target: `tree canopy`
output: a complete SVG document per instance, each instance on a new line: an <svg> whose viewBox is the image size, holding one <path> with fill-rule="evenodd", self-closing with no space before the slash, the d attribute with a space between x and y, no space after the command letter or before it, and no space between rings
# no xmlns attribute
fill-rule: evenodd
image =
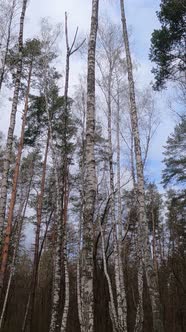
<svg viewBox="0 0 186 332"><path fill-rule="evenodd" d="M167 80L168 81L178 82L182 84L185 82L186 58L186 6L185 1L181 0L161 0L160 10L157 14L159 20L161 25L161 29L156 29L152 34L151 42L150 57L151 61L157 65L152 69L155 78L154 89L159 90L166 87Z"/></svg>
<svg viewBox="0 0 186 332"><path fill-rule="evenodd" d="M176 126L173 133L168 137L167 142L164 153L165 157L164 161L165 165L165 169L163 171L163 183L166 185L171 182L176 181L184 184L186 181L186 158L185 154L186 146L186 116L185 114L182 118L181 122L177 125Z"/></svg>

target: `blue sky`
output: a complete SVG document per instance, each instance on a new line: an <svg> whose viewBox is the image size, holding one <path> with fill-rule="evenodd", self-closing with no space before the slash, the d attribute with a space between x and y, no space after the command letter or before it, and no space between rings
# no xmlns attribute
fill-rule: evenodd
<svg viewBox="0 0 186 332"><path fill-rule="evenodd" d="M151 73L152 65L149 60L150 37L154 29L159 27L159 23L155 13L159 8L160 0L125 0L127 20L128 26L131 33L130 43L133 57L138 65L138 70L136 76L136 81L139 88L146 86L152 81L153 77ZM51 17L53 22L64 22L64 12L67 11L69 15L69 30L70 36L73 36L76 26L79 26L80 33L86 34L89 30L91 9L91 0L30 0L26 18L25 31L25 38L30 37L39 32L39 22L42 17ZM148 173L151 174L153 180L160 181L160 177L162 166L161 162L162 158L163 145L165 145L167 137L174 128L175 120L167 105L167 101L173 91L169 90L156 94L156 104L157 110L160 114L160 118L161 122L151 144L148 165ZM104 15L111 16L114 21L120 23L119 0L100 0L100 16ZM71 65L71 85L75 84L79 75L83 70L83 61L74 56ZM0 114L0 129L6 132L8 125L10 104L7 109ZM20 121L19 119L20 115L18 113L17 128L17 134L19 131ZM61 58L65 57L62 48L61 53Z"/></svg>

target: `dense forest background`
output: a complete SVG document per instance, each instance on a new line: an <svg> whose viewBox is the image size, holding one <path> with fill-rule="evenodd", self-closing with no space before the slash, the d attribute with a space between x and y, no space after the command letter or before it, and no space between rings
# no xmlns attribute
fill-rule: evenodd
<svg viewBox="0 0 186 332"><path fill-rule="evenodd" d="M26 15L33 0L0 0L0 109L8 120L8 126L4 119L0 125L0 331L5 332L143 332L184 332L186 328L186 99L186 0L160 0L157 14L159 28L152 31L149 58L152 63L153 83L141 86L137 80L138 63L134 59L130 44L132 33L129 29L125 6L131 6L130 1L118 0L118 22L113 21L111 17L100 14L99 5L108 6L105 0L91 0L90 33L84 36L79 26L70 34L70 13L63 13L60 24L54 24L50 18L43 18L40 23L40 32L29 39L25 38ZM149 153L161 119L157 100L161 94L166 96L166 91L174 95L174 105L165 102L164 114L172 109L175 125L164 146L163 173L158 164L152 179L149 158ZM79 74L78 83L74 85L73 76L79 67L71 66L72 58L84 63L84 72ZM7 133L3 125L8 127Z"/></svg>

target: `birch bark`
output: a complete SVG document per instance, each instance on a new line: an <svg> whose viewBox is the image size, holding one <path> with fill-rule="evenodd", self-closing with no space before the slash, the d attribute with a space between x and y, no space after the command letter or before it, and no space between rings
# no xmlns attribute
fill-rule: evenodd
<svg viewBox="0 0 186 332"><path fill-rule="evenodd" d="M83 113L82 118L82 126L81 141L82 151L80 163L80 174L81 178L80 197L80 214L79 218L78 239L78 247L77 268L77 297L78 311L78 315L80 327L80 331L82 331L82 302L81 281L81 255L82 243L83 223L83 209L84 203L83 198L84 200L85 184L85 133L85 117L86 109L85 94L83 90L81 99L82 103L82 109Z"/></svg>
<svg viewBox="0 0 186 332"><path fill-rule="evenodd" d="M53 276L52 297L52 302L51 315L49 332L55 332L60 328L58 315L59 315L60 292L61 286L61 256L62 234L62 222L61 218L62 204L62 197L60 187L60 183L58 171L59 171L58 160L57 162L56 155L55 146L53 140L53 134L50 116L48 103L48 99L47 84L45 90L45 100L46 108L48 119L50 133L51 137L50 141L50 145L52 153L52 160L54 168L55 181L56 189L56 214L57 232L57 236L55 249L54 266Z"/></svg>
<svg viewBox="0 0 186 332"><path fill-rule="evenodd" d="M0 290L2 290L3 286L6 269L8 259L10 242L11 237L12 227L13 217L15 204L16 202L17 186L19 175L21 158L22 154L24 139L24 134L26 122L26 118L28 110L28 104L30 88L32 72L32 60L29 68L28 81L26 94L24 110L22 121L21 134L18 149L18 153L17 153L15 169L13 179L13 185L11 194L10 205L8 215L7 225L5 233L5 239L3 244L2 253L2 258L0 272Z"/></svg>
<svg viewBox="0 0 186 332"><path fill-rule="evenodd" d="M68 266L67 243L67 224L68 210L69 188L69 170L68 153L67 128L69 100L68 99L69 80L70 66L70 59L71 55L78 51L84 42L80 43L76 48L75 45L78 31L78 27L76 30L73 41L70 47L69 43L68 30L67 17L67 13L65 13L65 26L66 48L66 63L65 76L64 99L65 100L64 107L64 120L65 124L64 141L64 145L65 149L64 154L64 172L63 176L64 180L63 187L63 232L64 230L63 239L63 255L64 261L65 283L65 300L62 318L61 327L61 332L65 332L67 327L67 323L69 308L69 298L70 290L69 277Z"/></svg>
<svg viewBox="0 0 186 332"><path fill-rule="evenodd" d="M67 181L68 177L68 173L65 174L64 193L64 204L63 211L64 209L63 216L63 227L64 231L63 238L63 252L64 262L65 282L65 300L63 312L61 327L61 332L66 332L68 315L69 307L69 294L70 296L69 288L70 290L69 283L69 276L68 267L67 248L67 221L68 201L68 186Z"/></svg>
<svg viewBox="0 0 186 332"><path fill-rule="evenodd" d="M93 332L94 328L93 289L93 226L94 212L96 193L96 179L95 156L94 152L95 138L95 61L96 45L98 22L99 0L92 0L92 8L91 25L88 49L88 63L87 86L87 105L86 128L86 145L85 156L86 164L85 187L86 185L84 210L83 221L83 237L82 260L82 332Z"/></svg>
<svg viewBox="0 0 186 332"><path fill-rule="evenodd" d="M140 227L138 227L137 232L137 243L136 248L137 268L137 275L138 295L138 299L136 315L134 331L137 332L142 332L143 330L144 313L143 308L143 268L142 253L140 239ZM134 150L134 142L132 130L131 131L131 148L130 152L131 162L131 170L133 186L134 196L132 200L133 204L133 208L137 210L138 212L138 203L137 190L137 186L135 174ZM137 213L137 225L138 223L139 216Z"/></svg>
<svg viewBox="0 0 186 332"><path fill-rule="evenodd" d="M137 180L137 191L139 205L140 241L140 245L142 250L143 258L147 280L148 287L151 301L153 320L153 328L154 332L161 332L164 330L161 315L160 296L155 273L153 267L153 262L149 240L148 233L148 227L146 219L145 204L144 178L140 139L138 121L134 84L132 63L129 44L127 26L126 21L124 4L124 0L120 0L121 16L122 25L123 31L123 36L126 54L128 77L129 90L130 98L130 107L131 125L134 138L134 145L136 162Z"/></svg>
<svg viewBox="0 0 186 332"><path fill-rule="evenodd" d="M117 223L118 225L118 247L119 267L120 279L120 283L122 302L122 327L123 331L127 331L127 306L125 289L124 280L123 262L122 259L122 241L123 237L122 235L123 231L122 218L121 195L121 184L120 177L121 179L120 162L120 97L119 86L118 86L117 107L117 116L116 120L117 124L116 132L117 140L117 179L118 209Z"/></svg>
<svg viewBox="0 0 186 332"><path fill-rule="evenodd" d="M64 172L63 176L64 180L63 187L63 195L64 199L63 206L63 225L64 229L63 244L64 270L65 268L65 301L61 325L61 332L66 332L68 314L69 308L69 297L70 291L69 276L68 267L67 246L67 226L68 204L68 198L69 194L68 190L69 184L69 174L68 167L69 169L68 160L67 133L68 127L67 129L68 107L68 102L69 104L68 97L69 82L70 64L70 59L71 55L78 51L84 42L80 43L76 48L75 45L78 31L78 27L75 33L73 42L70 47L69 43L68 30L67 17L67 13L65 13L65 26L66 48L66 60L65 77L64 100L65 98L64 109L64 119L65 123L64 142L65 149L64 154Z"/></svg>
<svg viewBox="0 0 186 332"><path fill-rule="evenodd" d="M6 146L6 151L4 160L2 180L1 184L0 203L0 241L1 241L3 229L4 227L4 223L6 208L7 195L8 183L8 178L12 149L13 141L13 137L15 125L16 117L20 86L22 69L22 63L23 41L23 36L24 22L27 4L27 0L23 0L21 16L20 17L20 21L19 40L18 45L19 43L19 58L17 68L16 79L15 83L13 99L11 112L10 119L10 124L9 126L7 139Z"/></svg>
<svg viewBox="0 0 186 332"><path fill-rule="evenodd" d="M15 8L17 0L13 0L12 3L10 14L8 26L7 37L5 49L5 53L3 58L2 61L2 65L0 69L0 93L1 91L2 85L4 80L5 70L6 65L7 61L7 57L9 49L10 42L11 36L11 32L13 17L15 10Z"/></svg>
<svg viewBox="0 0 186 332"><path fill-rule="evenodd" d="M108 141L109 159L110 181L110 193L111 197L110 201L111 207L111 215L113 231L114 251L114 259L115 281L116 288L117 306L118 331L126 331L127 326L126 325L126 307L124 308L125 295L124 286L124 280L122 280L123 275L121 276L122 273L120 263L121 265L121 260L119 248L119 243L117 233L115 208L114 179L113 161L112 140L112 123L111 94L111 89L112 69L110 65L109 79L108 84L108 96L107 100L108 112ZM124 290L124 295L123 293Z"/></svg>
<svg viewBox="0 0 186 332"><path fill-rule="evenodd" d="M118 323L116 307L115 306L113 293L112 286L109 274L108 274L106 258L105 249L104 237L103 232L102 226L100 220L100 219L98 216L100 230L101 236L102 254L103 259L104 273L106 277L108 285L110 300L109 305L110 315L113 327L113 330L114 332L119 331L118 327Z"/></svg>

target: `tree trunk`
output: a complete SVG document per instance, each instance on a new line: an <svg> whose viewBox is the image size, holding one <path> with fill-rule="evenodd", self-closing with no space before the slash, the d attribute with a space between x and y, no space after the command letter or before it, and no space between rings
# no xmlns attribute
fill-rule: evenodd
<svg viewBox="0 0 186 332"><path fill-rule="evenodd" d="M16 3L17 0L13 0L12 3L10 15L8 26L7 37L6 43L5 52L4 58L2 62L2 66L0 76L0 91L1 93L2 84L4 80L5 70L7 60L7 56L8 54L10 41L11 35L11 30L13 17Z"/></svg>
<svg viewBox="0 0 186 332"><path fill-rule="evenodd" d="M15 248L14 246L12 261L10 267L10 272L7 285L5 297L3 302L3 306L0 319L0 329L1 329L4 317L5 312L7 305L10 288L15 269L16 262L19 245L21 237L22 229L25 215L28 203L28 202L30 191L33 175L33 163L32 161L31 172L31 178L29 183L28 190L26 196L26 197L23 202L22 204L21 202L20 216L18 213L19 225L18 223L17 236L15 242ZM23 209L23 214L22 212Z"/></svg>
<svg viewBox="0 0 186 332"><path fill-rule="evenodd" d="M114 332L119 331L118 327L118 323L117 314L115 306L113 293L112 286L109 274L108 274L106 258L105 249L104 237L103 232L102 226L100 220L100 219L98 216L101 236L102 253L103 261L104 273L107 280L109 293L110 298L109 307L110 315Z"/></svg>
<svg viewBox="0 0 186 332"><path fill-rule="evenodd" d="M57 228L56 235L55 252L53 272L53 279L52 294L51 315L49 332L56 332L60 328L59 321L59 308L60 300L61 278L61 262L62 228L62 222L61 218L62 204L62 197L60 188L59 173L58 175L59 168L58 163L56 158L56 154L55 147L53 141L53 134L50 116L48 102L48 98L47 85L45 88L45 97L46 109L48 118L50 134L51 135L50 144L52 155L52 159L54 170L55 179L56 193L56 220Z"/></svg>
<svg viewBox="0 0 186 332"><path fill-rule="evenodd" d="M64 182L64 202L63 207L64 205L63 212L63 224L64 228L63 243L63 254L64 262L65 282L65 300L63 312L61 327L61 332L66 332L67 322L69 307L69 276L68 267L67 248L67 221L68 201L68 186L67 182L68 178L68 173L64 176L66 177Z"/></svg>
<svg viewBox="0 0 186 332"><path fill-rule="evenodd" d="M82 260L82 332L93 332L94 328L94 314L93 303L94 299L93 292L93 226L94 212L96 193L96 178L95 157L94 153L95 135L95 62L96 44L98 24L98 16L99 0L92 0L92 9L91 26L88 49L88 63L87 86L87 106L86 129L86 149L85 154L86 166L85 185L86 189L85 194L85 200L83 220L83 237Z"/></svg>
<svg viewBox="0 0 186 332"><path fill-rule="evenodd" d="M153 262L149 240L148 233L148 227L146 218L145 205L145 200L144 179L142 158L141 149L139 130L137 112L133 74L132 62L131 57L128 36L127 27L124 8L124 0L120 0L121 14L122 25L123 31L123 36L126 53L127 66L130 100L131 107L130 111L131 119L131 125L134 138L134 145L136 162L138 199L139 205L139 211L140 245L142 249L143 258L147 280L148 287L151 301L153 320L153 328L154 332L161 332L164 330L161 315L160 297L155 272L154 274Z"/></svg>
<svg viewBox="0 0 186 332"><path fill-rule="evenodd" d="M82 329L82 311L81 294L81 275L80 271L81 253L81 233L82 215L82 209L80 213L80 218L78 234L78 249L77 266L76 276L77 292L77 299L78 311L78 315L80 327L80 332Z"/></svg>
<svg viewBox="0 0 186 332"><path fill-rule="evenodd" d="M111 91L109 91L108 94L108 141L109 159L109 163L110 185L110 192L111 200L110 198L111 212L111 216L113 232L113 239L114 245L113 243L114 251L114 273L116 290L117 306L117 312L118 326L121 327L123 326L123 322L124 316L123 318L122 301L121 287L120 280L120 267L119 256L118 243L115 213L115 202L114 185L114 181L113 160L112 142L111 125Z"/></svg>
<svg viewBox="0 0 186 332"><path fill-rule="evenodd" d="M144 313L143 308L143 268L142 253L139 240L140 238L140 231L138 227L137 232L137 246L136 250L137 266L137 275L138 295L138 301L136 315L135 326L134 331L137 332L142 332L143 330ZM134 209L138 212L138 206L137 187L135 173L134 152L134 143L133 134L131 130L131 147L130 151L131 167L131 171L133 186L134 195L132 199L132 209ZM137 213L137 225L138 223L139 216Z"/></svg>
<svg viewBox="0 0 186 332"><path fill-rule="evenodd" d="M84 201L83 203L85 188L85 119L86 108L84 92L82 93L83 113L82 126L81 141L82 151L80 163L80 174L81 178L80 197L80 214L79 219L78 240L78 247L77 268L77 295L78 315L80 327L80 331L82 331L82 296L81 289L82 291L81 284L81 255L82 243L83 223L83 211Z"/></svg>
<svg viewBox="0 0 186 332"><path fill-rule="evenodd" d="M117 124L117 130L116 128L117 134L117 184L118 204L118 217L117 215L118 222L117 220L118 228L118 243L119 265L120 283L122 303L122 319L121 323L122 323L121 327L123 330L121 331L127 331L127 306L125 289L124 280L123 262L122 259L122 243L123 235L122 237L123 229L122 221L121 194L121 184L120 177L121 179L120 170L120 103L119 92L118 90L117 111L117 120L116 118Z"/></svg>
<svg viewBox="0 0 186 332"><path fill-rule="evenodd" d="M11 158L13 141L13 137L15 125L16 117L20 86L22 70L22 62L23 40L23 36L24 22L27 3L27 0L23 0L22 10L20 18L19 42L19 59L17 67L16 79L15 83L12 107L10 118L10 124L9 126L7 139L6 146L6 151L4 160L2 180L1 186L0 203L0 241L1 241L4 225L5 216L6 208L7 195L8 183L8 178ZM0 279L0 287L2 287L2 282Z"/></svg>
<svg viewBox="0 0 186 332"><path fill-rule="evenodd" d="M21 133L18 149L15 168L13 179L13 185L11 194L10 205L8 215L7 225L5 233L5 238L2 250L2 259L0 273L0 291L2 290L3 286L6 269L8 259L10 242L11 238L12 226L15 203L16 203L17 186L19 175L21 158L22 154L24 139L24 134L26 122L26 118L28 110L28 102L30 89L32 70L32 63L31 61L29 72L27 89L26 94L24 112L22 120L22 124Z"/></svg>
<svg viewBox="0 0 186 332"><path fill-rule="evenodd" d="M138 256L139 254L138 261L138 276L137 274L138 282L138 302L136 316L135 326L134 331L137 332L143 332L144 310L143 312L143 264L141 250L138 250Z"/></svg>
<svg viewBox="0 0 186 332"><path fill-rule="evenodd" d="M37 221L35 237L35 243L34 258L33 265L32 278L30 290L29 301L29 308L25 322L25 329L27 326L27 321L28 323L28 327L29 331L33 331L32 327L34 311L35 300L35 296L37 284L38 271L40 256L40 234L42 218L42 213L43 201L45 185L46 171L48 153L50 137L50 133L48 129L48 131L47 138L44 157L42 173L40 192L38 195L37 200Z"/></svg>
<svg viewBox="0 0 186 332"><path fill-rule="evenodd" d="M153 261L154 271L156 274L157 280L158 282L158 264L156 252L156 231L155 218L153 204L154 204L153 193L152 191L151 205L152 205L151 209L152 225L152 230L153 236L152 240L153 254Z"/></svg>

